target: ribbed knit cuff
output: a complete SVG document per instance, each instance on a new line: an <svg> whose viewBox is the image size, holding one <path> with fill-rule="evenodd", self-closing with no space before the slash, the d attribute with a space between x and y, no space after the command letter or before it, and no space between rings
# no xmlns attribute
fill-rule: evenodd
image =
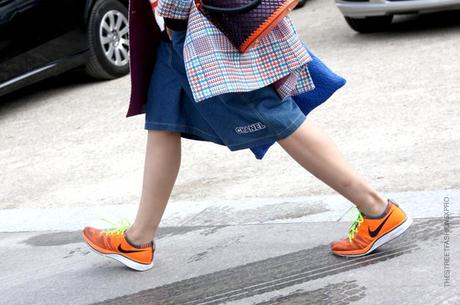
<svg viewBox="0 0 460 305"><path fill-rule="evenodd" d="M127 243L136 248L143 249L141 248L146 248L151 246L154 247L155 245L153 240L147 243L137 244L136 244L129 239L126 233L126 231L124 231L124 236Z"/></svg>

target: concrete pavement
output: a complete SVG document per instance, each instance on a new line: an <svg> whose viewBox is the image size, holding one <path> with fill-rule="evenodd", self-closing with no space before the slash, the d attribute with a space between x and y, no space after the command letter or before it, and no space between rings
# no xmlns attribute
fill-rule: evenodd
<svg viewBox="0 0 460 305"><path fill-rule="evenodd" d="M372 35L358 35L348 27L332 1L310 0L304 8L292 14L301 37L312 51L332 69L347 79L347 85L329 100L309 114L308 118L319 125L334 140L349 162L381 192L395 192L450 189L460 188L460 141L459 137L460 93L459 79L460 53L458 49L460 38L459 14L444 14L421 18L398 18L391 31ZM143 126L144 116L125 118L129 97L129 77L106 82L90 82L68 75L64 75L8 98L2 98L0 105L0 164L2 180L0 195L0 209L72 207L134 204L138 202L141 189L146 136ZM171 197L171 201L235 200L263 197L296 197L334 194L333 190L306 171L290 158L278 144L272 146L263 160L257 160L249 150L233 152L219 145L183 139L181 168Z"/></svg>

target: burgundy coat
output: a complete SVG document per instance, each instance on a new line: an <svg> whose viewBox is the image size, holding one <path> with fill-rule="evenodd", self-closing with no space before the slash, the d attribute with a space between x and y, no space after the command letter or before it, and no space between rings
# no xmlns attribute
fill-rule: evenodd
<svg viewBox="0 0 460 305"><path fill-rule="evenodd" d="M126 117L132 116L145 113L145 106L149 84L151 74L155 60L156 50L161 38L161 32L155 20L154 14L149 0L129 0L128 14L129 30L129 41L130 53L129 57L131 85L131 91L128 111Z"/></svg>

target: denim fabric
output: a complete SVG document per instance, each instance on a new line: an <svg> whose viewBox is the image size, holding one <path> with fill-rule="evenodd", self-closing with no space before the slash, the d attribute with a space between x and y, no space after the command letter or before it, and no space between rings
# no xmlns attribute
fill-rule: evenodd
<svg viewBox="0 0 460 305"><path fill-rule="evenodd" d="M306 116L317 107L322 104L332 96L335 92L346 84L346 80L332 71L317 57L309 50L310 55L313 59L308 66L313 82L315 85L315 89L302 94L296 95L292 97L301 110ZM273 143L250 148L251 150L258 159L262 159L270 147Z"/></svg>
<svg viewBox="0 0 460 305"><path fill-rule="evenodd" d="M145 130L166 130L180 132L182 137L198 140L207 141L226 146L232 151L266 145L270 146L275 142L290 135L302 124L306 117L292 98L281 99L274 88L270 85L263 88L248 92L222 94L196 103L193 98L186 74L183 58L183 45L186 31L174 32L171 42L164 39L158 48L156 63L151 77L147 100ZM253 151L257 159L262 159L263 155L258 154Z"/></svg>

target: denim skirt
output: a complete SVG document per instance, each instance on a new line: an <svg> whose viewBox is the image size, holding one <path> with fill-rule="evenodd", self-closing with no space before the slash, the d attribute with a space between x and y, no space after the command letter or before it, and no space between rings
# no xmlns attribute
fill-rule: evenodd
<svg viewBox="0 0 460 305"><path fill-rule="evenodd" d="M146 104L145 123L145 130L159 130L179 132L182 137L195 140L206 141L226 146L232 151L251 148L257 159L262 159L268 148L275 142L290 135L305 121L307 112L299 106L292 97L281 99L274 88L270 85L250 92L239 92L223 94L198 102L194 101L186 74L183 57L183 44L185 39L186 31L181 31L173 33L172 42L165 35L157 48L156 61L150 81Z"/></svg>

